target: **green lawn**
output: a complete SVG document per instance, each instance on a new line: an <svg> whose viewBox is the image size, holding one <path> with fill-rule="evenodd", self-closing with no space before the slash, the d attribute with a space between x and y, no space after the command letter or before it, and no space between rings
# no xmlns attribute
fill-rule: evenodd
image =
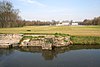
<svg viewBox="0 0 100 67"><path fill-rule="evenodd" d="M63 33L72 35L85 36L100 36L100 26L24 26L26 27L14 28L0 28L0 33ZM27 31L30 30L32 31Z"/></svg>

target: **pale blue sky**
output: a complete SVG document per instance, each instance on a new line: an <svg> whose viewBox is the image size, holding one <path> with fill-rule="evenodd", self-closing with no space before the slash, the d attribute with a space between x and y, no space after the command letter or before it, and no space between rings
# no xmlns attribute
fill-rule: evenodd
<svg viewBox="0 0 100 67"><path fill-rule="evenodd" d="M60 20L60 21L64 20L68 20L81 21L87 18L87 19L91 19L95 17L100 16L100 0L8 0L12 2L15 8L20 9L21 13L19 14L21 15L23 19L30 20L41 20L45 21L56 20Z"/></svg>

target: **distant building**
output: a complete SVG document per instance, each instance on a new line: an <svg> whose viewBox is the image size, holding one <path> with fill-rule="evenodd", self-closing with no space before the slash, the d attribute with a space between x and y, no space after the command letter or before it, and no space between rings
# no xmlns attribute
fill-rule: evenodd
<svg viewBox="0 0 100 67"><path fill-rule="evenodd" d="M61 22L55 25L58 26L72 26L70 25L74 26L77 26L78 24L78 22L74 22L68 21L65 21Z"/></svg>
<svg viewBox="0 0 100 67"><path fill-rule="evenodd" d="M77 26L79 24L77 22L73 22L71 25L73 26Z"/></svg>
<svg viewBox="0 0 100 67"><path fill-rule="evenodd" d="M61 22L55 25L58 26L66 26L70 25L70 22L68 21L65 21Z"/></svg>

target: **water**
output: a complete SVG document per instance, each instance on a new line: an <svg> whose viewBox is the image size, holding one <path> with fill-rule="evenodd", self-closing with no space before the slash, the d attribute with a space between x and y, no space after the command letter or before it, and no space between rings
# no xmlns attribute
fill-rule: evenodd
<svg viewBox="0 0 100 67"><path fill-rule="evenodd" d="M44 51L39 47L25 47L18 49L0 49L0 67L100 67L100 46L71 46L69 47L56 48L52 51L50 51L44 50Z"/></svg>

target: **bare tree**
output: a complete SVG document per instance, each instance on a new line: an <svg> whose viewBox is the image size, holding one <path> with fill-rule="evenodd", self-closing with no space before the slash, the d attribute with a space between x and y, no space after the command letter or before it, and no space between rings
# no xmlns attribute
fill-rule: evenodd
<svg viewBox="0 0 100 67"><path fill-rule="evenodd" d="M18 9L14 9L12 3L8 1L0 1L0 27L3 27L1 28L6 27L12 27L16 26L16 21L20 19L19 15L18 17L19 10Z"/></svg>

